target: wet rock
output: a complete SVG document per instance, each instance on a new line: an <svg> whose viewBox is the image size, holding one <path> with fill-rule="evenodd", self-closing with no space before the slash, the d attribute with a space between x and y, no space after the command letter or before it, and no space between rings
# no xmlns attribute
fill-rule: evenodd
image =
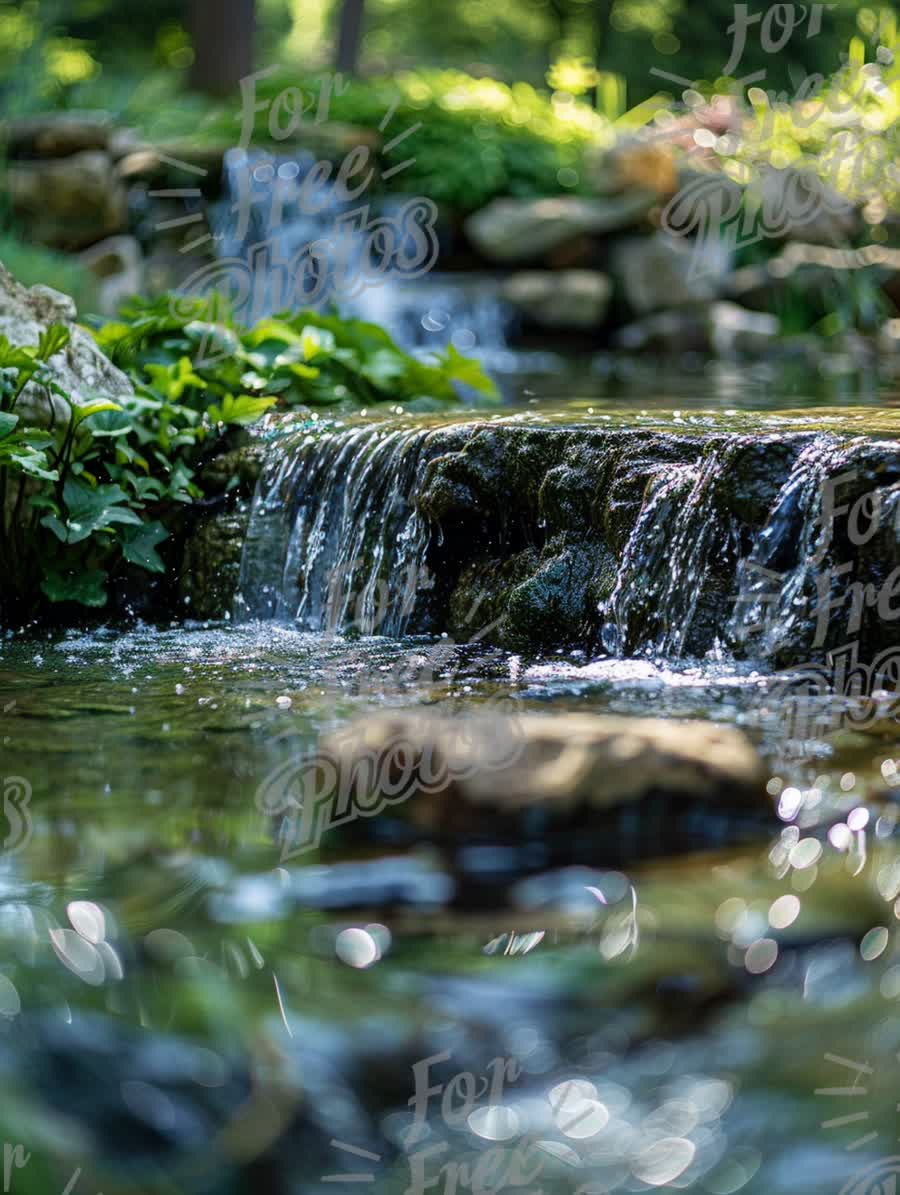
<svg viewBox="0 0 900 1195"><path fill-rule="evenodd" d="M490 557L475 562L462 577L451 599L448 625L452 634L463 641L471 635L475 611L479 628L491 624L491 641L511 650L553 649L560 643L591 643L597 638L599 606L610 596L615 580L615 559L603 544L563 534L550 541L539 554L531 548L507 561Z"/></svg>
<svg viewBox="0 0 900 1195"><path fill-rule="evenodd" d="M388 802L421 829L439 836L485 833L515 840L562 828L590 830L606 827L608 811L651 801L674 817L682 800L709 802L710 806L767 813L766 772L755 749L740 731L707 723L570 714L548 716L526 713L509 716L486 711L476 725L423 714L386 714L366 719L324 740L319 752L335 764L336 794L370 768L362 784L369 790L380 785Z"/></svg>
<svg viewBox="0 0 900 1195"><path fill-rule="evenodd" d="M116 314L123 302L144 289L144 269L143 254L139 243L135 238L123 235L106 239L79 254L79 260L92 271L99 281L98 292L98 306L101 313L112 316Z"/></svg>
<svg viewBox="0 0 900 1195"><path fill-rule="evenodd" d="M530 262L586 235L601 236L632 227L642 220L652 205L654 197L645 193L632 193L623 196L590 199L568 196L539 199L496 199L466 220L466 232L473 245L488 260L501 263Z"/></svg>
<svg viewBox="0 0 900 1195"><path fill-rule="evenodd" d="M628 239L616 244L613 254L613 271L621 285L628 304L636 314L641 315L664 308L678 307L708 302L718 297L724 288L730 265L730 253L722 243L708 239L704 241L690 241L661 231L649 237Z"/></svg>
<svg viewBox="0 0 900 1195"><path fill-rule="evenodd" d="M891 587L895 564L900 453L891 416L845 415L846 429L823 433L820 417L795 412L782 430L767 416L759 426L717 427L713 416L668 415L656 426L617 426L614 421L500 418L433 425L405 435L389 470L365 475L375 494L403 473L403 501L390 508L402 527L416 513L416 567L432 581L408 610L403 577L384 573L382 555L368 556L387 589L387 610L403 610L413 633L450 632L457 642L476 639L520 652L577 649L590 653L639 652L700 656L725 644L752 658L800 663L824 657L859 607L866 652L889 648L900 634ZM196 541L205 563L188 582L205 617L228 609L239 574L241 527L235 524L222 537L210 528ZM852 472L838 501L855 503L871 491L881 506L880 524L858 544L848 540L848 513L842 513L828 554L814 558L825 482ZM751 564L784 588L780 634L745 638L741 618L754 612L744 583ZM268 610L278 604L296 507L254 584L269 584ZM833 610L828 638L815 642L817 587L830 585ZM339 435L319 451L315 440L304 441L308 470L317 470L344 446ZM341 542L365 541L363 529L349 525ZM321 491L312 489L301 498L312 513ZM328 548L314 564L328 576ZM367 451L368 438L356 431L358 451ZM281 490L272 492L272 506L285 505ZM203 596L210 584L217 588L214 601ZM768 610L760 591L758 616ZM833 571L849 562L853 574Z"/></svg>
<svg viewBox="0 0 900 1195"><path fill-rule="evenodd" d="M215 515L202 521L189 533L185 542L180 590L180 608L185 617L203 619L219 619L230 616L239 585L243 543L247 533L248 514L240 509Z"/></svg>
<svg viewBox="0 0 900 1195"><path fill-rule="evenodd" d="M531 271L515 273L503 285L501 295L527 322L543 328L589 330L601 324L605 316L611 294L611 283L604 274L594 271L573 269L558 271Z"/></svg>
<svg viewBox="0 0 900 1195"><path fill-rule="evenodd" d="M53 247L70 250L83 248L111 235L125 230L127 222L127 198L125 188L117 178L110 158L103 152L91 150L56 159L13 162L7 168L5 184L13 214L30 239Z"/></svg>
<svg viewBox="0 0 900 1195"><path fill-rule="evenodd" d="M132 394L133 388L127 377L102 354L91 337L75 324L77 314L73 301L67 296L44 286L22 287L0 263L0 332L15 345L36 345L42 332L53 323L62 323L69 329L71 338L67 347L50 358L49 365L56 381L66 392L77 398L100 395L113 397ZM25 421L43 424L49 420L52 400L57 419L68 418L68 408L61 398L49 396L31 382L25 390L17 410Z"/></svg>

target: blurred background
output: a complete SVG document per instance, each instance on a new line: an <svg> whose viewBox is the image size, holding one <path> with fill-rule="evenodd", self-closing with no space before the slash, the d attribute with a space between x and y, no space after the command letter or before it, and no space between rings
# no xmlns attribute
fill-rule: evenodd
<svg viewBox="0 0 900 1195"><path fill-rule="evenodd" d="M576 360L591 379L635 370L634 359L668 357L688 373L724 361L717 386L727 388L728 363L741 362L800 375L795 392L826 385L848 394L894 381L900 272L896 149L900 80L894 60L898 21L890 7L779 4L757 12L720 0L699 7L675 0L450 0L437 6L422 0L167 0L137 7L119 0L0 4L0 51L6 158L0 202L0 257L25 283L47 282L73 295L82 314L115 314L125 298L187 288L209 264L226 257L249 260L251 246L276 234L288 255L326 233L340 213L364 203L371 217L396 219L413 196L437 205L438 258L412 287L401 269L360 295L321 295L346 311L382 322L405 348L455 348L481 357L495 373L556 374ZM352 205L336 173L359 146L374 169ZM312 221L296 192L321 161L334 171L314 176L325 197ZM248 145L236 152L244 127L241 82L257 72L247 96L256 106Z"/></svg>

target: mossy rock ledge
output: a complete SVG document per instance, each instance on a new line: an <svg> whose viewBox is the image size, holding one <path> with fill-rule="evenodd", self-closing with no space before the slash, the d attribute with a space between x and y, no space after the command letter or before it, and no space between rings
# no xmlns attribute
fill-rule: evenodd
<svg viewBox="0 0 900 1195"><path fill-rule="evenodd" d="M864 415L818 419L798 411L782 418L709 419L697 430L688 420L674 432L655 418L645 426L585 419L498 417L421 425L415 481L403 500L424 521L430 534L421 564L433 580L418 598L409 631L447 632L458 642L478 638L523 653L572 648L700 656L719 644L750 658L763 657L782 666L824 659L828 652L854 640L863 660L900 643L900 424L889 411ZM217 577L214 587L186 573L184 583L198 617L224 616L236 596L207 550L205 575ZM233 561L242 523L230 520L228 558ZM206 544L225 541L201 527ZM827 516L831 494L836 515Z"/></svg>

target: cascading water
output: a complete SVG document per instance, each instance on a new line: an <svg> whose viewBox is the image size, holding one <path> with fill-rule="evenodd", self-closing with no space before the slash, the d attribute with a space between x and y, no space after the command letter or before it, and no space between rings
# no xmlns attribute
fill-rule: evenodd
<svg viewBox="0 0 900 1195"><path fill-rule="evenodd" d="M422 463L421 452L426 434L421 429L372 425L349 430L338 429L308 434L276 457L257 485L242 562L238 615L292 620L307 628L339 631L351 624L362 633L402 634L413 616L419 593L430 586L423 566L429 531L410 501Z"/></svg>
<svg viewBox="0 0 900 1195"><path fill-rule="evenodd" d="M737 550L732 526L721 514L716 498L719 485L727 478L729 466L743 439L736 436L693 463L660 465L656 472L622 555L613 592L601 611L604 647L617 655L641 650L667 657L678 657L685 651L713 553L720 564L724 554L733 558Z"/></svg>
<svg viewBox="0 0 900 1195"><path fill-rule="evenodd" d="M470 564L482 570L484 593L496 613L516 594L517 610L545 585L547 602L569 602L573 547L555 548L535 500L536 479L519 493L521 462L536 459L535 440L521 440L522 415L474 423L472 455L467 455L466 423L405 419L338 425L289 434L270 446L270 463L258 486L243 556L238 614L291 620L308 629L389 634L441 630L452 615L452 595L475 583L463 576ZM587 645L618 657L736 656L754 660L815 659L816 604L824 581L841 589L831 559L843 560L848 545L835 542L822 551L823 493L853 473L860 442L804 433L787 439L734 434L681 442L664 433L626 434L585 427L587 471L569 464L572 444L547 423L547 477L571 478L572 487L594 484L597 508L584 525L573 503L573 543L584 540L584 561L609 559L606 535L621 527L613 584L598 610L601 640ZM456 487L465 510L480 485L495 486L513 485L512 503L520 521L510 531L505 509L489 511L469 554L467 532L451 521ZM890 458L859 480L850 502L878 486L882 522L896 521L900 492ZM887 539L858 583L891 587L890 570L900 564ZM450 525L430 525L416 504L433 511L435 493L439 509L450 503ZM442 585L423 601L432 584L425 566L441 571Z"/></svg>

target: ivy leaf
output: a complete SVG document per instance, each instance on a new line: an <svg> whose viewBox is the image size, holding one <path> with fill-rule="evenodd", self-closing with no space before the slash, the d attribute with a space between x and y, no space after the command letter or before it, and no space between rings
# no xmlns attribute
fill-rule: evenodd
<svg viewBox="0 0 900 1195"><path fill-rule="evenodd" d="M53 482L58 480L58 472L52 468L45 451L32 442L35 438L32 433L13 433L0 440L0 469L6 468L41 480Z"/></svg>
<svg viewBox="0 0 900 1195"><path fill-rule="evenodd" d="M101 570L69 570L63 571L47 567L41 589L51 602L73 601L82 605L95 608L105 606L107 599L105 588L107 574Z"/></svg>
<svg viewBox="0 0 900 1195"><path fill-rule="evenodd" d="M302 330L300 334L301 346L305 361L309 361L320 355L334 353L336 346L335 337L331 332L325 329L307 325Z"/></svg>
<svg viewBox="0 0 900 1195"><path fill-rule="evenodd" d="M407 364L403 357L398 353L386 348L375 351L371 356L360 371L363 376L379 389L384 390L395 390L406 372Z"/></svg>
<svg viewBox="0 0 900 1195"><path fill-rule="evenodd" d="M19 417L15 414L0 412L0 440L4 439L10 435L17 425Z"/></svg>
<svg viewBox="0 0 900 1195"><path fill-rule="evenodd" d="M169 533L160 522L142 523L139 527L127 527L121 532L122 552L126 560L150 572L162 573L166 570L163 561L155 550L158 544L168 538Z"/></svg>
<svg viewBox="0 0 900 1195"><path fill-rule="evenodd" d="M46 362L52 356L67 346L70 341L70 332L63 324L53 324L40 334L36 355L39 360Z"/></svg>
<svg viewBox="0 0 900 1195"><path fill-rule="evenodd" d="M248 426L254 423L278 401L272 397L257 397L242 395L236 398L230 394L225 394L222 398L221 404L214 404L207 409L211 422L229 425Z"/></svg>
<svg viewBox="0 0 900 1195"><path fill-rule="evenodd" d="M192 364L188 357L182 356L175 364L169 365L148 364L145 368L157 390L171 402L179 401L187 388L194 387L202 390L207 388L207 382L193 370Z"/></svg>
<svg viewBox="0 0 900 1195"><path fill-rule="evenodd" d="M97 531L108 530L112 524L141 525L139 514L128 506L128 495L118 485L104 485L91 487L77 480L70 479L65 484L63 498L68 514L65 524L54 516L46 516L41 522L64 543L75 544L84 541Z"/></svg>
<svg viewBox="0 0 900 1195"><path fill-rule="evenodd" d="M119 413L122 409L120 405L109 399L98 399L83 405L79 404L73 404L73 421L76 426L92 416L105 412L115 411Z"/></svg>

